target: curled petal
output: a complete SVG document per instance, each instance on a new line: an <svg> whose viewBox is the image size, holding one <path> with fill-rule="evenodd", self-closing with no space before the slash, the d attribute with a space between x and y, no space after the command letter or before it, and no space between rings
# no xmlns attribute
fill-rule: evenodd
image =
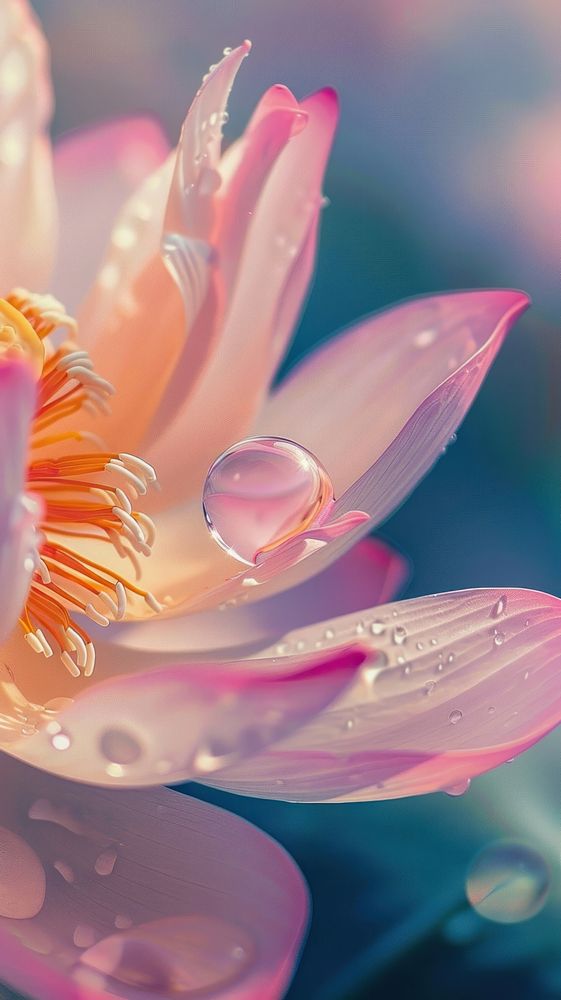
<svg viewBox="0 0 561 1000"><path fill-rule="evenodd" d="M335 703L291 737L248 760L211 777L213 784L245 794L304 801L380 799L416 795L457 786L523 752L561 721L561 600L552 596L526 591L474 590L415 599L297 631L283 638L286 655L291 656L298 644L308 647L320 640L324 648L340 648L360 635L367 638L371 653L355 682Z"/></svg>
<svg viewBox="0 0 561 1000"><path fill-rule="evenodd" d="M35 405L35 383L30 370L23 363L2 361L0 365L0 591L2 598L0 605L0 638L4 638L15 624L23 606L34 567L35 545L35 525L41 512L39 503L23 494L29 433Z"/></svg>
<svg viewBox="0 0 561 1000"><path fill-rule="evenodd" d="M79 693L73 702L66 702L49 722L44 714L38 719L39 731L9 744L9 752L25 761L62 776L95 783L128 787L176 782L205 775L253 753L293 731L324 708L350 682L365 655L358 649L346 649L336 655L299 657L295 663L285 662L279 671L274 661L267 663L267 671L256 661L229 663L190 663L155 669L141 653L115 649L113 669L129 670L127 675L96 683ZM98 649L99 662L108 655L107 649Z"/></svg>
<svg viewBox="0 0 561 1000"><path fill-rule="evenodd" d="M153 120L131 118L114 121L82 130L64 137L55 147L54 173L60 221L59 252L52 288L70 312L75 312L89 288L100 265L113 229L111 246L106 259L105 283L101 282L97 296L113 302L115 295L115 284L109 280L112 273L122 278L120 268L122 256L129 260L145 235L142 223L147 220L126 214L113 226L120 210L127 200L162 163L168 154L169 146L159 126ZM92 336L93 314L80 335L84 343ZM101 311L102 304L98 302L95 308ZM150 210L144 205L144 215Z"/></svg>
<svg viewBox="0 0 561 1000"><path fill-rule="evenodd" d="M251 825L213 806L167 790L108 792L55 779L4 756L0 762L3 793L0 814L2 889L0 897L0 963L3 981L35 1000L96 1000L109 996L135 1000L141 995L158 998L214 996L229 1000L280 1000L291 976L307 920L307 892L299 871L281 848Z"/></svg>
<svg viewBox="0 0 561 1000"><path fill-rule="evenodd" d="M4 293L13 286L20 285L42 289L49 278L52 266L56 232L56 207L53 183L51 150L47 132L52 106L52 99L47 47L39 26L26 0L8 0L2 6L2 37L0 49L0 208L2 223L0 234L0 286Z"/></svg>

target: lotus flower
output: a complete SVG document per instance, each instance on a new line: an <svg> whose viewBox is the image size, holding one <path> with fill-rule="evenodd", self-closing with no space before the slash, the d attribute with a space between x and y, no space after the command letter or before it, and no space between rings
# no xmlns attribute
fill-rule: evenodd
<svg viewBox="0 0 561 1000"><path fill-rule="evenodd" d="M188 114L177 150L169 154L157 129L147 122L122 122L71 137L54 152L54 175L60 214L60 252L51 280L56 211L46 130L50 105L43 41L24 3L5 4L0 196L4 221L0 342L1 582L3 788L1 829L0 952L3 979L40 998L208 994L240 1000L281 996L291 971L306 919L306 894L300 874L277 846L237 818L171 791L140 789L191 778L254 794L304 800L388 797L433 791L491 768L536 741L558 721L559 606L554 598L522 592L476 591L386 605L404 578L403 560L381 543L363 540L427 472L464 416L511 323L528 304L524 294L501 290L457 293L409 302L363 322L317 352L276 389L271 387L311 277L322 201L321 180L338 114L335 94L325 89L300 103L282 86L263 96L242 138L221 154L227 96L250 44L231 50L210 70ZM117 216L107 252L74 322L45 286L72 302L101 251L104 218L134 188Z"/></svg>

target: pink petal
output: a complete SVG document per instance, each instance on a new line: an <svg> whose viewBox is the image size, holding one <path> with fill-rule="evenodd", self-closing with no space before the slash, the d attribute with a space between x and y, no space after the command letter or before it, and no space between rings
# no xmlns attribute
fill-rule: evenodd
<svg viewBox="0 0 561 1000"><path fill-rule="evenodd" d="M404 584L407 576L407 566L404 559L381 541L368 539L358 543L334 565L329 567L313 579L270 599L251 604L170 618L166 617L125 625L112 637L120 646L143 651L198 655L210 652L216 657L232 659L250 649L256 651L278 643L289 630L306 626L333 616L357 611L393 599Z"/></svg>
<svg viewBox="0 0 561 1000"><path fill-rule="evenodd" d="M101 263L117 213L129 197L164 161L169 151L167 140L156 122L149 119L131 118L106 123L68 135L58 142L55 151L55 181L60 217L59 255L52 289L71 312L75 312L86 293ZM131 250L137 241L137 232L123 220L113 232L114 248Z"/></svg>
<svg viewBox="0 0 561 1000"><path fill-rule="evenodd" d="M314 352L291 373L269 399L259 420L258 433L293 438L313 452L328 470L339 498L349 489L357 492L356 481L365 475L372 479L372 467L400 438L400 456L389 454L394 467L392 495L363 506L378 521L409 492L421 473L410 473L402 483L403 470L411 466L411 450L422 452L414 466L430 466L469 407L508 330L529 304L528 297L519 291L485 290L453 293L411 300L379 313L333 339ZM427 419L432 414L434 441L426 443Z"/></svg>
<svg viewBox="0 0 561 1000"><path fill-rule="evenodd" d="M35 407L35 380L26 365L12 361L1 361L0 366L0 592L2 598L0 605L0 639L4 638L13 627L21 613L34 567L35 539L35 526L40 514L40 505L24 493L24 485L30 427Z"/></svg>
<svg viewBox="0 0 561 1000"><path fill-rule="evenodd" d="M261 586L253 588L248 599L260 599L299 583L323 569L390 514L435 462L468 410L504 338L516 318L528 307L528 297L515 291L476 291L455 293L415 300L376 316L313 353L272 396L259 421L257 433L292 438L313 452L331 475L338 500L331 511L333 521L353 511L362 511L370 516L322 544L311 532L304 532L293 545L270 555ZM240 598L245 571L214 587L208 585L197 607Z"/></svg>
<svg viewBox="0 0 561 1000"><path fill-rule="evenodd" d="M300 105L301 112L307 115L306 127L283 148L260 194L243 246L230 301L228 300L217 343L205 368L173 423L164 431L148 454L158 469L167 497L173 500L200 488L210 462L250 428L267 388L281 360L305 291L313 260L323 174L337 119L337 101L333 91L325 90L311 96ZM246 190L248 172L257 170L253 159L260 154L256 137L238 167L244 174L236 188L235 172L227 188L237 200L224 210L235 220L238 210L255 192ZM231 226L225 221L225 246L235 247ZM225 262L227 280L232 272L232 262Z"/></svg>
<svg viewBox="0 0 561 1000"><path fill-rule="evenodd" d="M3 756L0 765L3 791L0 818L2 885L0 896L0 964L3 982L37 1000L99 1000L108 995L134 1000L141 995L159 1000L180 996L219 996L225 1000L279 1000L288 984L306 926L307 892L299 871L282 849L250 824L215 807L168 790L110 792L61 781Z"/></svg>
<svg viewBox="0 0 561 1000"><path fill-rule="evenodd" d="M242 138L236 144L236 169L227 182L223 178L221 162L215 165L214 174L209 166L201 181L215 178L210 187L213 194L213 256L217 265L214 273L215 295L213 314L203 314L204 323L188 337L150 431L151 440L162 432L190 394L212 352L220 348L221 329L240 265L242 250L262 191L275 163L291 137L301 131L308 118L290 92L282 86L274 86L263 96ZM178 267L178 253L186 244L169 233L163 245L168 248L168 260L181 290L187 309L192 300L192 266Z"/></svg>
<svg viewBox="0 0 561 1000"><path fill-rule="evenodd" d="M299 584L318 573L348 550L360 537L389 515L433 464L464 417L509 327L529 303L521 292L479 291L450 294L412 301L371 320L326 345L300 366L265 406L258 432L291 437L314 452L333 478L338 499L330 513L333 525L320 534L312 529L272 553L251 575L259 585L246 588L247 568L213 550L198 503L190 502L163 512L157 519L157 541L149 569L153 591L171 594L175 607L199 611L225 603L260 600ZM429 316L434 326L439 316L439 336L429 337ZM377 391L369 395L367 380L373 381ZM355 511L363 511L367 517L357 518ZM349 485L348 475L360 477ZM221 413L221 400L213 411Z"/></svg>
<svg viewBox="0 0 561 1000"><path fill-rule="evenodd" d="M7 0L3 5L2 39L0 43L0 86L1 100L0 123L0 213L2 220L0 235L0 289L2 295L15 285L25 285L39 290L44 288L50 274L55 246L56 209L53 185L51 154L47 128L51 113L52 97L46 44L34 15L25 0Z"/></svg>
<svg viewBox="0 0 561 1000"><path fill-rule="evenodd" d="M266 671L258 661L227 663L204 662L154 667L154 657L137 651L113 649L99 641L94 684L80 689L75 681L72 690L63 677L56 690L51 676L49 696L73 693L51 712L26 712L39 729L33 734L24 736L9 744L10 754L57 775L100 784L134 787L162 782L171 783L212 773L229 761L234 762L289 734L323 709L352 680L365 655L359 650L346 648L341 654L299 657L295 663L283 662L280 670L269 660ZM23 683L24 662L15 662L18 682ZM172 656L158 655L159 663L173 663ZM102 681L103 673L116 674L119 669L123 675Z"/></svg>
<svg viewBox="0 0 561 1000"><path fill-rule="evenodd" d="M100 372L112 381L117 390L110 416L103 420L102 433L109 446L119 451L136 451L149 425L184 348L187 325L189 337L196 342L208 333L197 325L198 314L205 305L202 327L212 324L215 306L213 295L209 294L211 253L209 241L215 209L216 187L211 183L223 121L222 113L236 73L248 51L248 42L225 57L204 82L189 110L176 155L131 198L117 223L110 248L81 315L83 337ZM134 234L134 244L120 247L117 236L124 229ZM135 357L135 379L130 378L131 358ZM180 281L181 293L172 277ZM135 421L130 420L130 412L135 412ZM162 230L166 235L162 245Z"/></svg>
<svg viewBox="0 0 561 1000"><path fill-rule="evenodd" d="M561 721L561 600L552 596L527 591L474 590L416 599L331 621L283 637L287 657L300 647L344 648L344 644L367 637L371 655L352 687L334 704L287 739L248 760L212 776L211 783L245 794L302 801L383 799L421 794L455 786L500 764L530 747Z"/></svg>

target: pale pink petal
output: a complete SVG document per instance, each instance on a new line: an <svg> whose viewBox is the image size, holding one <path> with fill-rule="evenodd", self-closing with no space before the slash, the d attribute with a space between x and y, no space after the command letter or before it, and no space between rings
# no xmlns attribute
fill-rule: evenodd
<svg viewBox="0 0 561 1000"><path fill-rule="evenodd" d="M283 547L263 564L263 584L253 588L247 599L260 599L299 583L323 569L392 512L436 461L468 410L509 328L528 305L528 297L519 292L499 290L453 293L411 301L379 315L327 344L296 369L267 404L257 427L258 433L292 438L313 452L331 475L337 499L332 511L333 520L359 510L370 516L347 531L322 544L312 532L305 532L289 547ZM207 586L197 607L240 598L245 570L224 583ZM162 546L166 532L166 518L161 521Z"/></svg>
<svg viewBox="0 0 561 1000"><path fill-rule="evenodd" d="M56 144L54 166L60 225L58 261L51 289L71 312L75 312L91 284L100 265L118 212L130 196L164 161L169 151L169 144L157 123L149 119L131 118L106 123L66 136ZM139 236L132 226L124 221L113 230L113 243L116 250L132 250Z"/></svg>
<svg viewBox="0 0 561 1000"><path fill-rule="evenodd" d="M149 425L182 352L187 337L198 341L212 326L216 302L210 285L211 265L210 237L215 210L216 186L211 183L223 122L223 111L236 74L249 49L247 42L225 57L204 81L187 115L177 153L132 197L118 220L106 258L80 315L84 340L100 372L117 387L110 415L97 424L109 446L119 451L136 451ZM130 246L118 245L123 228L135 236ZM203 308L202 329L196 319ZM181 293L172 275L181 281ZM129 376L134 360L135 378ZM167 234L162 245L162 230Z"/></svg>
<svg viewBox="0 0 561 1000"><path fill-rule="evenodd" d="M279 643L286 632L338 615L345 614L383 603L395 597L407 578L406 560L379 540L369 539L360 542L337 562L309 581L267 600L247 605L227 606L217 610L169 618L156 618L148 622L127 624L116 631L112 638L119 646L145 651L198 655L208 652L229 659Z"/></svg>
<svg viewBox="0 0 561 1000"><path fill-rule="evenodd" d="M250 824L220 809L169 790L109 791L61 781L3 756L0 765L3 794L0 808L1 888L0 968L3 982L34 1000L102 1000L107 996L136 1000L140 996L158 1000L176 997L206 996L228 1000L280 1000L290 980L306 925L307 892L299 870L280 847Z"/></svg>
<svg viewBox="0 0 561 1000"><path fill-rule="evenodd" d="M16 622L24 603L34 566L35 542L35 525L41 512L39 503L24 494L24 489L29 433L35 405L35 381L30 370L21 362L1 361L0 366L0 593L0 639L4 639Z"/></svg>
<svg viewBox="0 0 561 1000"><path fill-rule="evenodd" d="M267 405L258 430L264 433L292 437L315 453L332 477L338 499L330 513L331 525L304 531L296 539L274 551L249 575L259 584L247 589L248 569L221 553L208 535L199 501L191 501L164 511L157 518L157 540L147 573L154 592L170 595L175 610L198 611L225 603L260 600L297 585L320 572L390 514L435 462L468 410L510 326L529 303L525 294L509 291L471 291L414 300L378 316L328 344L299 367ZM368 392L369 379L375 386L374 394ZM332 413L337 415L338 425L332 424ZM179 469L179 441L175 455ZM391 434L383 430L389 422ZM407 376L399 369L399 359Z"/></svg>
<svg viewBox="0 0 561 1000"><path fill-rule="evenodd" d="M148 455L157 467L168 498L175 500L201 488L206 471L214 458L248 431L286 348L291 329L288 321L296 318L308 281L313 260L323 174L338 115L336 95L328 89L308 97L299 107L307 117L305 126L282 150L259 196L243 247L230 300L227 304L219 338L207 364L177 416L151 448ZM246 196L245 178L236 191L235 172L228 185L242 205ZM259 148L258 144L238 166L238 170L248 170ZM237 210L235 201L231 209L233 222ZM235 246L230 236L225 244Z"/></svg>
<svg viewBox="0 0 561 1000"><path fill-rule="evenodd" d="M26 0L6 0L2 10L2 39L0 44L0 213L2 220L0 235L0 291L4 296L12 286L23 284L40 290L44 288L52 269L56 232L56 209L53 185L51 152L47 132L52 103L47 48L38 24Z"/></svg>
<svg viewBox="0 0 561 1000"><path fill-rule="evenodd" d="M475 590L419 598L324 623L283 637L287 657L299 647L341 648L362 636L372 651L355 682L336 703L284 741L212 778L212 783L245 794L304 801L381 799L421 794L456 786L510 759L530 747L561 721L561 601L553 596L519 590Z"/></svg>
<svg viewBox="0 0 561 1000"><path fill-rule="evenodd" d="M306 126L307 116L291 93L283 86L275 86L265 93L241 139L236 144L236 167L231 177L224 179L222 171L222 161L202 174L198 191L205 181L209 192L213 194L214 222L212 240L215 267L213 273L214 290L212 310L203 312L202 321L188 338L150 428L150 441L158 437L182 405L197 382L212 351L220 348L222 329L240 264L243 246L252 223L259 198L275 164L289 140ZM192 288L193 270L190 259L182 267L181 256L187 244L171 231L164 239L164 248L188 310L193 298Z"/></svg>
<svg viewBox="0 0 561 1000"><path fill-rule="evenodd" d="M133 787L161 782L171 783L207 774L254 753L298 728L328 705L352 679L365 656L360 650L346 648L340 654L300 656L294 663L284 660L277 670L274 655L264 668L258 661L239 660L235 663L202 662L177 664L177 655L152 654L116 648L99 641L94 682L89 686L69 685L62 673L50 676L48 696L71 695L60 704L25 713L36 728L7 744L10 754L61 776L99 784ZM15 663L16 680L28 691L32 685L24 683L24 662ZM102 681L103 675L119 672L123 675ZM175 664L155 668L154 662Z"/></svg>
<svg viewBox="0 0 561 1000"><path fill-rule="evenodd" d="M297 441L315 454L330 473L336 496L341 497L393 444L414 417L406 439L401 441L402 456L394 455L395 479L409 463L413 434L416 451L421 452L415 465L424 465L426 451L431 451L428 460L431 465L471 402L511 325L530 304L526 294L507 290L484 290L451 293L411 300L377 314L331 340L315 351L290 374L268 400L258 422L257 433L281 436ZM434 414L435 429L444 424L432 447L424 444L425 423L418 414L420 406ZM410 489L418 476L407 475L409 485L395 485L398 503ZM387 515L386 502L376 501L382 512L372 511L374 520Z"/></svg>

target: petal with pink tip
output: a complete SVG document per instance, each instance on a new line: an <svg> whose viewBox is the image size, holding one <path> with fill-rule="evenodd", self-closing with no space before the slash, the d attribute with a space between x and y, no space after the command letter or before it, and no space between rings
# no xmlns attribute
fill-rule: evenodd
<svg viewBox="0 0 561 1000"><path fill-rule="evenodd" d="M12 287L22 284L39 290L44 288L52 268L56 231L56 208L52 172L52 160L47 128L51 114L52 96L46 43L33 13L25 0L7 0L2 7L2 39L0 43L0 212L2 223L0 234L0 288L3 295Z"/></svg>
<svg viewBox="0 0 561 1000"><path fill-rule="evenodd" d="M248 431L287 346L289 316L296 317L309 278L321 201L321 183L338 116L337 98L332 90L322 90L300 103L300 111L307 116L305 127L288 142L275 163L259 197L243 246L230 301L226 305L219 338L206 366L175 419L149 450L149 457L157 467L167 496L175 500L201 488L205 473L214 458ZM258 149L249 148L247 166ZM235 191L235 172L229 183L230 190ZM245 187L235 194L243 202ZM234 219L237 206L234 202L231 212Z"/></svg>
<svg viewBox="0 0 561 1000"><path fill-rule="evenodd" d="M209 242L215 213L216 178L221 181L215 169L226 101L236 74L249 49L247 42L225 57L203 83L187 115L177 151L164 166L152 176L125 206L114 230L110 247L80 316L83 339L99 369L117 388L110 415L103 420L102 433L109 446L118 450L136 451L178 362L187 336L197 341L206 338L214 320L215 301L210 284L211 247ZM119 246L118 236L123 230L133 232L134 240L130 246ZM135 379L129 378L132 357L142 361L135 366ZM202 307L205 311L202 330L196 322Z"/></svg>
<svg viewBox="0 0 561 1000"><path fill-rule="evenodd" d="M317 455L333 479L339 498L331 512L332 522L321 533L311 529L269 554L253 575L259 586L246 590L247 569L240 571L237 562L212 549L199 504L189 502L158 514L156 543L149 568L150 586L156 593L170 593L175 607L198 611L227 602L260 600L299 584L320 572L393 511L434 463L467 412L505 336L517 316L527 308L528 300L522 293L507 291L477 291L449 294L412 301L380 315L326 345L299 368L278 391L280 408L275 404L276 394L265 408L258 430L280 436L290 435ZM365 387L365 372L374 380L389 409L397 409L405 424L392 426L389 443L382 452L383 407L378 416ZM415 351L431 362L418 370L410 362L402 392L392 392L391 386L401 384L396 358L405 359ZM440 331L439 336L450 353L434 348L435 336L427 337L429 316ZM329 414L334 410L340 415L338 429L331 426ZM356 384L357 409L353 408L351 387ZM320 402L330 385L330 406ZM421 334L420 346L414 346L413 339ZM359 475L349 486L347 475ZM292 423L291 410L297 414L297 425ZM333 402L342 399L340 412ZM388 378L378 378L378 367ZM372 366L363 362L372 354Z"/></svg>
<svg viewBox="0 0 561 1000"><path fill-rule="evenodd" d="M184 403L199 379L212 352L219 347L225 317L238 273L243 246L254 217L258 200L276 162L290 139L306 126L307 116L291 93L283 86L274 86L263 96L245 132L235 145L236 169L226 182L223 176L221 160L214 175L215 199L215 216L212 240L215 267L213 275L215 301L213 306L214 314L204 313L198 328L188 337L158 410L150 426L150 440L157 438ZM193 244L194 240L186 241L172 232L164 237L164 250L185 302L187 322L191 314L193 298L199 299L201 282L197 281L193 295L193 267L177 267L182 258L177 254ZM175 246L175 254L170 256L169 249Z"/></svg>
<svg viewBox="0 0 561 1000"><path fill-rule="evenodd" d="M206 653L216 657L232 659L244 654L250 648L256 651L280 642L285 632L336 616L383 603L395 597L407 578L407 565L403 558L380 540L368 539L360 542L337 562L313 579L272 598L249 605L227 606L219 610L124 625L111 637L120 646L145 652L149 651L199 656Z"/></svg>
<svg viewBox="0 0 561 1000"><path fill-rule="evenodd" d="M35 525L40 514L40 505L32 498L23 494L30 427L35 405L35 381L29 369L23 363L1 361L0 366L0 592L2 596L0 604L0 639L4 638L13 627L23 607L34 566L35 544Z"/></svg>
<svg viewBox="0 0 561 1000"><path fill-rule="evenodd" d="M411 600L328 622L332 638L326 639L325 623L284 637L287 656L301 643L339 649L356 637L357 620L372 651L360 674L339 700L288 739L210 779L214 785L245 794L304 801L385 799L446 790L497 766L530 747L561 721L561 601L553 596L520 590L473 590Z"/></svg>
<svg viewBox="0 0 561 1000"><path fill-rule="evenodd" d="M107 996L135 1000L141 995L160 1000L175 997L214 996L229 1000L279 1000L290 979L307 923L307 891L297 867L278 845L248 823L220 809L169 790L109 791L62 781L3 756L0 765L3 792L0 810L0 836L2 873L0 947L2 980L35 1000L99 1000Z"/></svg>
<svg viewBox="0 0 561 1000"><path fill-rule="evenodd" d="M292 549L271 554L268 575L259 588L255 587L248 599L260 599L299 583L322 570L357 541L359 537L388 517L432 466L465 416L504 338L518 316L529 306L528 297L520 292L499 290L453 293L411 301L374 317L313 353L272 396L259 421L258 433L292 438L316 455L332 478L337 499L332 511L333 520L361 510L370 516L346 532L336 533L322 545L310 532L304 532ZM238 598L241 593L242 573L202 594L200 606Z"/></svg>
<svg viewBox="0 0 561 1000"><path fill-rule="evenodd" d="M164 161L169 151L169 144L157 123L151 119L131 118L106 123L68 135L58 142L55 148L54 168L60 227L58 260L53 281L53 291L71 312L75 312L89 288L100 265L118 213L127 200ZM112 238L114 251L133 250L141 237L132 219L123 219L113 230Z"/></svg>
<svg viewBox="0 0 561 1000"><path fill-rule="evenodd" d="M74 701L65 704L53 715L35 714L38 731L10 742L7 748L12 755L58 775L88 782L129 787L154 784L163 781L171 783L212 773L228 761L235 762L292 732L328 705L352 679L364 658L364 652L350 647L333 655L300 655L294 663L285 660L277 670L274 655L265 669L257 661L177 663L177 658L115 648L99 643L94 684L74 693ZM104 672L120 670L123 675L101 680ZM24 672L16 662L15 673L19 682ZM64 690L56 691L51 677L50 698ZM173 665L155 668L154 661ZM67 683L63 693L71 691Z"/></svg>

